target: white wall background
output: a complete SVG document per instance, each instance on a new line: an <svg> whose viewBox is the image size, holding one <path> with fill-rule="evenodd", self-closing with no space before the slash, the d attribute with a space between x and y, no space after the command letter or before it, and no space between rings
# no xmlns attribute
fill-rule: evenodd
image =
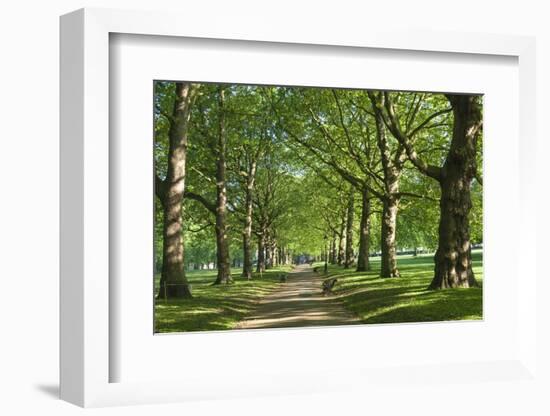
<svg viewBox="0 0 550 416"><path fill-rule="evenodd" d="M538 43L538 81L539 177L539 212L540 230L538 247L541 259L549 244L541 237L549 232L548 221L545 217L549 178L545 160L550 151L546 126L550 111L550 27L544 1L491 1L471 0L449 1L405 0L352 2L347 0L306 2L278 0L263 1L147 0L76 1L62 0L6 0L0 8L0 141L0 160L2 197L0 223L0 319L2 334L0 345L0 414L10 415L42 413L64 415L78 414L84 410L57 400L58 366L58 63L58 16L81 7L104 7L177 10L188 13L189 20L217 13L228 17L245 14L251 18L281 21L281 31L288 25L325 25L328 31L347 25L365 26L372 22L380 24L386 19L411 27L430 27L436 30L447 30L536 35ZM442 407L444 397L421 397L413 391L401 397L370 397L368 391L361 397L339 394L328 397L282 397L200 403L91 410L100 415L143 415L159 412L193 415L208 414L271 415L308 413L327 414L400 414L407 413L442 414L548 414L550 405L534 399L540 392L527 396L522 391L512 395L504 385L502 400L496 403L483 400L485 387L458 386L463 392L448 392L456 400ZM541 315L548 323L549 307L540 302ZM550 351L547 333L541 332L546 352ZM548 293L549 284L545 283L538 292ZM375 401L385 405L374 410L371 406ZM501 388L493 385L486 389Z"/></svg>

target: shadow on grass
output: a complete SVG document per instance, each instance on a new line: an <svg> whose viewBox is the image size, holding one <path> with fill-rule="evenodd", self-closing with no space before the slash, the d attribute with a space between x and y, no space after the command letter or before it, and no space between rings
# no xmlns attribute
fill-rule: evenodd
<svg viewBox="0 0 550 416"><path fill-rule="evenodd" d="M380 261L371 261L372 271L366 272L352 272L333 265L329 269L330 275L338 278L338 283L335 289L335 293L341 300L345 307L360 317L363 323L394 323L482 319L482 288L457 289L434 291L428 291L427 288L433 277L433 260L431 256L398 258L398 266L401 274L401 278L379 278ZM482 262L481 253L473 253L473 265L477 280L482 284Z"/></svg>
<svg viewBox="0 0 550 416"><path fill-rule="evenodd" d="M401 278L379 278L380 264L379 258L371 260L371 272L357 272L334 265L330 265L326 277L336 277L338 281L334 288L334 294L346 309L359 317L362 323L395 323L482 319L482 288L458 289L434 291L427 290L433 276L433 256L419 256L417 257L398 257L398 266L401 274ZM237 323L255 310L258 301L280 285L280 275L289 271L290 267L269 270L260 277L256 274L252 280L243 279L238 272L233 274L234 284L211 286L216 274L215 270L192 272L187 275L192 288L193 298L183 300L157 301L155 308L155 332L174 332L224 330L234 328ZM476 278L481 284L483 279L481 253L474 253L472 257ZM284 317L286 310L282 304L279 316ZM156 285L158 289L158 276Z"/></svg>
<svg viewBox="0 0 550 416"><path fill-rule="evenodd" d="M280 275L289 271L290 266L271 269L260 275L254 275L253 279L249 280L242 278L239 273L232 274L234 282L230 284L212 286L212 282L215 280L216 270L190 272L187 276L192 289L193 298L189 299L173 300L166 301L162 299L157 300L155 306L155 333L220 330L230 329L246 315L254 309L258 301L277 287L280 283ZM158 275L155 284L156 291L158 289Z"/></svg>

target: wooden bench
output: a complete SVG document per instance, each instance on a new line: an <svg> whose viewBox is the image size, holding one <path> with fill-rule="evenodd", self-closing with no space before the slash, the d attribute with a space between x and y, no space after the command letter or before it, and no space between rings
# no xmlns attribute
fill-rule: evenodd
<svg viewBox="0 0 550 416"><path fill-rule="evenodd" d="M323 280L322 289L323 296L326 296L332 294L332 291L337 281L337 278L331 278L324 281Z"/></svg>

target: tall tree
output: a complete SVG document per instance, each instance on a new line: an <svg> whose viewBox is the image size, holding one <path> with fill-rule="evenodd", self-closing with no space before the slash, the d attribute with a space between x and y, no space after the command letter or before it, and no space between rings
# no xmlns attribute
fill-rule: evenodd
<svg viewBox="0 0 550 416"><path fill-rule="evenodd" d="M338 246L337 263L339 266L343 265L345 261L345 252L346 238L345 234L346 216L346 212L344 212L344 213L341 217L341 219L339 231L339 241Z"/></svg>
<svg viewBox="0 0 550 416"><path fill-rule="evenodd" d="M381 277L399 277L399 272L397 267L396 244L397 214L401 197L399 192L400 180L406 156L404 148L402 145L396 148L393 155L385 133L385 128L380 107L379 94L369 90L368 94L372 104L376 128L376 139L380 154L383 177L382 181L383 185L383 192L379 193L382 206L381 233L380 243L381 245ZM414 116L411 116L407 124L411 125ZM416 104L418 107L420 99Z"/></svg>
<svg viewBox="0 0 550 416"><path fill-rule="evenodd" d="M415 148L414 135L405 133L399 122L390 94L384 92L384 104L386 121L393 134L405 148L409 159L420 172L434 179L439 183L441 191L440 206L440 217L438 231L439 242L435 257L434 277L428 289L440 289L478 286L472 269L469 215L472 207L471 194L472 181L477 175L477 140L482 127L481 97L473 95L459 95L449 94L445 96L452 107L453 125L451 143L442 166L431 164L423 160ZM442 114L444 110L434 113L432 119Z"/></svg>
<svg viewBox="0 0 550 416"><path fill-rule="evenodd" d="M253 210L253 195L255 184L257 165L257 159L259 156L259 152L256 152L253 157L248 157L246 161L245 194L245 224L243 230L243 256L244 256L242 276L248 279L252 279L252 232ZM246 156L250 156L247 152Z"/></svg>
<svg viewBox="0 0 550 416"><path fill-rule="evenodd" d="M276 243L274 240L274 229L275 223L285 211L284 201L281 197L281 193L287 191L283 188L284 184L285 176L279 169L278 163L276 163L277 155L275 149L271 148L265 153L259 162L257 177L259 185L254 195L253 229L256 236L257 236L258 248L257 272L264 272L267 268L271 268L273 264L273 253L276 247Z"/></svg>
<svg viewBox="0 0 550 416"><path fill-rule="evenodd" d="M175 97L171 114L160 110L169 122L167 166L166 175L163 180L155 171L155 192L162 205L163 213L163 240L162 263L159 297L174 298L181 298L192 297L185 274L182 207L185 188L186 163L188 140L188 131L192 106L199 86L196 84L177 82L175 86Z"/></svg>
<svg viewBox="0 0 550 416"><path fill-rule="evenodd" d="M193 133L197 136L196 144L193 148L193 163L192 170L195 176L193 187L185 191L185 198L199 202L203 207L215 217L216 259L217 274L214 285L232 282L229 254L230 256L227 222L228 199L227 194L227 171L226 167L228 150L227 143L228 138L227 125L227 112L225 94L226 86L207 86L209 94L204 94L197 102L196 121L193 125Z"/></svg>
<svg viewBox="0 0 550 416"><path fill-rule="evenodd" d="M349 193L348 205L347 207L346 230L346 238L345 255L344 268L350 268L354 261L353 236L353 230L354 216L355 206L354 191L353 186Z"/></svg>
<svg viewBox="0 0 550 416"><path fill-rule="evenodd" d="M216 167L216 222L217 260L217 277L214 284L230 283L232 281L230 265L229 250L229 245L227 233L227 218L226 220L227 206L226 171L227 137L226 130L225 97L225 92L223 87L218 88L218 121L219 125L216 149L217 156Z"/></svg>
<svg viewBox="0 0 550 416"><path fill-rule="evenodd" d="M369 246L370 234L371 198L368 189L364 188L361 193L362 206L361 213L361 217L359 233L359 250L357 260L357 271L366 271L370 270L369 257L369 252L370 244Z"/></svg>
<svg viewBox="0 0 550 416"><path fill-rule="evenodd" d="M373 175L368 165L376 163L368 135L363 132L351 131L350 126L359 129L356 118L356 113L349 114L344 110L336 91L332 90L301 90L282 92L283 99L279 99L274 105L279 125L292 142L300 145L323 164L331 168L338 175L358 191L362 193L365 188L377 194L377 190L372 190L370 184ZM369 269L368 256L363 256L369 248L362 246L368 239L362 238L360 242L359 252L363 257L358 266L358 271L364 271ZM344 256L350 255L353 251L353 243L352 239L346 239L344 252ZM367 204L362 204L362 218L371 213ZM288 107L297 106L301 111L289 111ZM351 262L344 259L344 264L350 267ZM351 230L346 226L346 235ZM341 236L340 241L341 245L345 242ZM344 223L349 223L346 217ZM368 232L368 227L363 230Z"/></svg>
<svg viewBox="0 0 550 416"><path fill-rule="evenodd" d="M266 148L267 125L266 114L263 110L261 100L259 103L260 96L255 89L246 90L246 96L241 97L254 113L247 113L242 118L240 125L240 130L241 144L237 147L234 162L231 168L236 174L236 178L244 194L244 198L240 212L243 224L242 233L243 267L242 276L248 279L252 279L252 238L253 226L254 194L256 186L256 177L259 160L264 153Z"/></svg>
<svg viewBox="0 0 550 416"><path fill-rule="evenodd" d="M314 132L304 135L298 134L289 127L292 123L287 120L283 121L290 137L307 149L326 165L331 167L362 194L368 193L369 197L362 203L362 233L370 232L369 221L371 197L381 201L383 219L380 223L382 258L381 277L398 277L396 254L396 222L399 203L402 197L423 197L410 192L402 192L399 185L405 161L408 159L403 145L391 146L386 137L386 128L377 109L377 95L373 92L332 90L329 92L309 91L304 94L305 112L310 113L310 121L306 118L302 124L313 127L319 136L317 139ZM422 95L405 95L403 106L408 108L407 117L407 126L413 126L422 103ZM368 253L369 238L361 238L359 242L358 271L369 270Z"/></svg>

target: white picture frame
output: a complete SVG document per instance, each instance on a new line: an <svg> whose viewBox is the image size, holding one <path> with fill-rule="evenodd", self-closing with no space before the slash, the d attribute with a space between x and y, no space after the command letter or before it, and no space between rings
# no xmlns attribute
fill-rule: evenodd
<svg viewBox="0 0 550 416"><path fill-rule="evenodd" d="M402 30L394 28L350 30L331 33L314 26L305 31L268 24L257 26L241 21L239 33L234 33L235 22L220 20L207 25L203 19L189 19L182 25L183 17L173 13L125 11L101 9L83 9L61 17L61 311L60 361L61 398L82 407L182 401L200 399L278 394L314 393L365 388L382 390L398 378L400 386L415 384L415 388L430 390L434 382L445 384L454 380L462 383L503 382L520 385L539 383L540 375L537 371L536 282L542 277L531 254L519 252L517 261L522 263L525 281L517 291L518 344L514 354L494 361L425 363L403 369L388 366L333 369L316 372L270 373L260 380L241 380L232 384L229 375L222 373L217 381L195 375L186 379L131 382L112 382L111 365L120 358L110 346L110 310L116 307L110 294L110 253L109 248L110 202L109 113L110 76L109 71L110 33L255 42L276 42L282 44L319 45L390 50L423 51L444 54L497 55L517 58L519 71L519 181L518 199L519 219L518 244L520 248L536 240L536 218L527 211L527 205L534 203L535 193L527 171L534 166L536 148L535 123L535 40L528 37L466 33L436 33L418 30ZM311 336L302 331L301 338ZM214 338L220 334L207 334Z"/></svg>

